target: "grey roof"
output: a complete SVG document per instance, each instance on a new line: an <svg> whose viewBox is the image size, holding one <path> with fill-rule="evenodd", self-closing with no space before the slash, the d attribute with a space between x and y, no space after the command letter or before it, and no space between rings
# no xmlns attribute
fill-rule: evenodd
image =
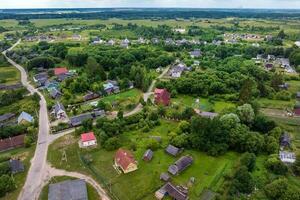
<svg viewBox="0 0 300 200"><path fill-rule="evenodd" d="M145 160L151 161L150 160L152 159L153 155L153 151L150 149L149 149L144 153L143 158Z"/></svg>
<svg viewBox="0 0 300 200"><path fill-rule="evenodd" d="M10 119L16 115L12 113L7 113L5 114L0 116L0 122L2 122Z"/></svg>
<svg viewBox="0 0 300 200"><path fill-rule="evenodd" d="M63 94L56 88L53 88L50 92L50 96L55 99L56 98L57 98Z"/></svg>
<svg viewBox="0 0 300 200"><path fill-rule="evenodd" d="M88 200L88 197L86 183L85 181L81 179L76 179L78 180L69 180L61 182L54 184L50 184L49 187L48 200Z"/></svg>
<svg viewBox="0 0 300 200"><path fill-rule="evenodd" d="M201 55L201 51L198 49L195 50L190 52L190 55L196 57L202 56Z"/></svg>
<svg viewBox="0 0 300 200"><path fill-rule="evenodd" d="M176 175L183 171L185 169L193 163L193 158L190 156L184 156L182 157L173 164L174 165L169 166L168 170L172 175Z"/></svg>
<svg viewBox="0 0 300 200"><path fill-rule="evenodd" d="M167 149L166 147L166 152L174 156L177 156L180 152L181 150L178 148L172 145L168 145Z"/></svg>
<svg viewBox="0 0 300 200"><path fill-rule="evenodd" d="M61 102L56 102L55 106L54 107L54 111L56 115L59 111L63 110L61 111L65 111L65 109L63 105L64 104L59 103Z"/></svg>
<svg viewBox="0 0 300 200"><path fill-rule="evenodd" d="M42 80L48 79L48 74L45 72L44 72L34 75L34 79L39 81Z"/></svg>
<svg viewBox="0 0 300 200"><path fill-rule="evenodd" d="M24 167L23 163L19 160L15 159L11 159L9 162L9 164L11 171L13 174L17 173L22 172L24 171Z"/></svg>
<svg viewBox="0 0 300 200"><path fill-rule="evenodd" d="M300 98L300 92L297 92L296 95L297 98Z"/></svg>
<svg viewBox="0 0 300 200"><path fill-rule="evenodd" d="M213 118L218 116L218 113L208 112L202 112L198 114L202 117L209 118Z"/></svg>
<svg viewBox="0 0 300 200"><path fill-rule="evenodd" d="M95 110L94 113L95 118L96 117L105 116L105 110Z"/></svg>
<svg viewBox="0 0 300 200"><path fill-rule="evenodd" d="M84 120L92 119L93 118L91 113L85 113L87 114L83 114L76 116L75 116L71 118L70 117L70 122L72 126L77 126L81 125Z"/></svg>
<svg viewBox="0 0 300 200"><path fill-rule="evenodd" d="M171 180L170 179L170 176L166 173L161 173L160 178L160 180L167 181Z"/></svg>
<svg viewBox="0 0 300 200"><path fill-rule="evenodd" d="M290 137L288 133L285 133L281 136L280 141L280 145L283 146L290 146L291 142L291 141Z"/></svg>
<svg viewBox="0 0 300 200"><path fill-rule="evenodd" d="M186 200L188 199L188 195L178 189L178 187L176 187L170 183L168 182L169 183L165 183L167 184L163 186L163 190L166 191L167 194L171 197L176 200Z"/></svg>

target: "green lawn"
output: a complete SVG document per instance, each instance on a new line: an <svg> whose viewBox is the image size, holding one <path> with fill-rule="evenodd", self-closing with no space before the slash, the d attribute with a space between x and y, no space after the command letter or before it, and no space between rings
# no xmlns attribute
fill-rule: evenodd
<svg viewBox="0 0 300 200"><path fill-rule="evenodd" d="M186 95L179 95L175 98L172 98L172 102L183 106L187 106L199 109L205 111L210 111L221 112L225 109L228 108L235 107L234 103L222 101L215 101L211 102L206 98L198 97L194 97ZM196 99L199 99L199 103L196 102Z"/></svg>
<svg viewBox="0 0 300 200"><path fill-rule="evenodd" d="M264 98L262 98L258 100L258 102L262 108L271 108L280 109L293 108L295 104L296 101L295 100L285 101L279 100L275 100Z"/></svg>
<svg viewBox="0 0 300 200"><path fill-rule="evenodd" d="M72 177L62 176L60 177L53 177L49 182L43 189L40 195L39 200L48 200L49 183L50 184L52 184L68 180L72 180L76 179ZM94 200L99 199L99 196L96 190L96 189L93 188L93 186L87 183L87 187L88 199L90 200Z"/></svg>
<svg viewBox="0 0 300 200"><path fill-rule="evenodd" d="M51 164L58 168L90 174L101 183L109 187L114 194L120 199L124 200L143 199L150 200L154 199L154 192L165 183L159 180L160 173L167 171L169 165L173 163L178 159L166 154L163 149L168 143L168 133L176 129L177 123L162 120L161 125L153 129L148 133L144 133L140 131L135 131L127 132L120 136L123 147L129 149L130 144L136 143L136 151L133 152L138 163L138 170L132 173L119 175L112 166L113 162L114 152L107 151L99 147L91 150L80 150L77 142L78 138L72 139L68 136L60 139L50 146L48 158ZM194 185L190 187L189 191L190 199L199 199L201 193L205 188L209 188L215 191L222 185L223 180L222 175L232 168L238 157L238 154L230 152L223 156L217 157L213 157L209 156L204 153L190 150L185 150L182 155L191 155L194 159L194 163L180 175L173 178L172 182L179 184L186 185L191 177L195 177L195 181ZM161 136L162 140L161 148L155 151L153 160L147 163L142 160L142 155L146 149L145 144L150 135ZM92 157L92 162L90 166L93 172L85 166L81 159L83 155L88 155ZM65 149L68 161L61 163L62 149Z"/></svg>
<svg viewBox="0 0 300 200"><path fill-rule="evenodd" d="M19 158L22 160L25 167L25 172L14 175L14 179L16 183L16 189L13 191L7 194L4 197L0 198L0 200L16 200L25 182L26 178L26 176L30 167L30 160L33 156L35 148L35 146L33 146L29 148L18 148L13 150L2 152L0 153L0 157L8 155L9 156Z"/></svg>
<svg viewBox="0 0 300 200"><path fill-rule="evenodd" d="M15 68L10 66L8 67L0 67L0 83L3 83L7 85L14 84L18 82L20 82L20 72Z"/></svg>

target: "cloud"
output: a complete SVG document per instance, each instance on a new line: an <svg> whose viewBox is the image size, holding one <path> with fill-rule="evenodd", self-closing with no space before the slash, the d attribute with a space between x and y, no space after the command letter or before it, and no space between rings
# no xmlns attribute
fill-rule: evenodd
<svg viewBox="0 0 300 200"><path fill-rule="evenodd" d="M0 0L0 8L83 8L90 7L88 8L105 7L167 7L200 8L241 8L239 7L248 8L296 8L300 9L300 0Z"/></svg>

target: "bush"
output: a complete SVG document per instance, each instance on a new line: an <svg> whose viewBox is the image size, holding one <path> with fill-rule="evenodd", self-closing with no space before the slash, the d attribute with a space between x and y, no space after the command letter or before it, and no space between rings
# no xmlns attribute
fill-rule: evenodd
<svg viewBox="0 0 300 200"><path fill-rule="evenodd" d="M288 167L283 163L280 161L276 154L274 155L270 155L265 164L266 168L273 173L279 175L286 175L288 171Z"/></svg>
<svg viewBox="0 0 300 200"><path fill-rule="evenodd" d="M0 177L0 197L2 197L8 192L12 191L16 188L15 183L13 179L13 178L8 175L3 175L1 176Z"/></svg>
<svg viewBox="0 0 300 200"><path fill-rule="evenodd" d="M118 149L121 145L119 138L115 137L111 137L113 138L109 138L104 144L104 148L108 151L112 151Z"/></svg>
<svg viewBox="0 0 300 200"><path fill-rule="evenodd" d="M253 170L255 167L256 158L255 154L246 152L246 153L243 154L240 161L241 165L243 165L247 167L248 171L253 171Z"/></svg>

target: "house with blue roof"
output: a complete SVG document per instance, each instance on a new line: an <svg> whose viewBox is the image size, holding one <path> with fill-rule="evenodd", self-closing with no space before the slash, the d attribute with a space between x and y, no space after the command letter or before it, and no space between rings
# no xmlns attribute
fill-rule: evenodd
<svg viewBox="0 0 300 200"><path fill-rule="evenodd" d="M108 80L106 84L105 82L103 85L104 91L108 94L116 93L120 92L120 91L117 81L114 81Z"/></svg>
<svg viewBox="0 0 300 200"><path fill-rule="evenodd" d="M18 124L31 123L34 121L34 118L29 114L23 111L19 116L18 119Z"/></svg>

